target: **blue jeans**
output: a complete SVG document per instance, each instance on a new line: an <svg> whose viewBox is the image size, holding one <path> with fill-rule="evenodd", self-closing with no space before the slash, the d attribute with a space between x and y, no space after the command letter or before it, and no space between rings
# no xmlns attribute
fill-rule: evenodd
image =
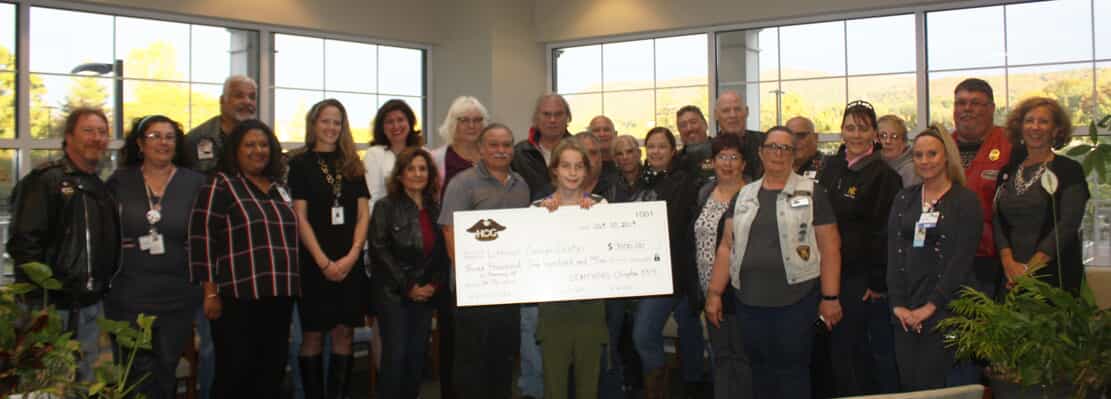
<svg viewBox="0 0 1111 399"><path fill-rule="evenodd" d="M80 344L81 356L78 361L77 380L83 382L89 382L94 381L93 366L101 355L99 344L99 327L96 320L103 315L103 307L101 301L97 303L77 309L76 326L70 326L70 309L58 309L63 329L75 331L73 337Z"/></svg>
<svg viewBox="0 0 1111 399"><path fill-rule="evenodd" d="M621 333L625 318L625 308L629 299L608 299L605 301L607 326L609 338L609 343L602 355L602 364L599 382L599 398L606 399L621 399L625 398L624 389L624 366L618 349L621 338Z"/></svg>
<svg viewBox="0 0 1111 399"><path fill-rule="evenodd" d="M811 397L809 364L811 357L811 347L813 340L813 325L817 320L818 296L816 290L794 304L780 307L766 307L748 306L738 301L737 318L740 327L743 344L751 366L754 398L765 398L805 399Z"/></svg>
<svg viewBox="0 0 1111 399"><path fill-rule="evenodd" d="M520 355L521 361L518 387L522 396L531 396L535 398L543 398L543 382L542 355L536 340L536 333L538 321L538 305L534 304L520 305Z"/></svg>
<svg viewBox="0 0 1111 399"><path fill-rule="evenodd" d="M868 320L867 331L872 350L872 356L876 367L875 372L879 393L894 393L899 392L899 378L895 356L894 331L895 327L891 315L891 310L888 300L884 298L870 300L867 305L871 313Z"/></svg>
<svg viewBox="0 0 1111 399"><path fill-rule="evenodd" d="M211 332L210 321L205 317L203 306L197 312L195 319L196 329L199 340L197 374L197 379L200 386L200 390L199 394L201 399L208 399L211 391L215 375L215 362L214 347L211 336Z"/></svg>
<svg viewBox="0 0 1111 399"><path fill-rule="evenodd" d="M700 382L704 376L704 340L698 314L691 308L688 297L660 296L640 299L634 323L633 340L642 363L642 370L645 374L665 366L664 339L662 331L669 315L673 313L678 325L679 341L679 353L681 360L683 382Z"/></svg>

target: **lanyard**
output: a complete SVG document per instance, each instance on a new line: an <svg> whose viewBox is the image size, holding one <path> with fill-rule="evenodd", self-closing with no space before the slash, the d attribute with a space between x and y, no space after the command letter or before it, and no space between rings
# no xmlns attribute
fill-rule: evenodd
<svg viewBox="0 0 1111 399"><path fill-rule="evenodd" d="M162 195L157 197L157 201L152 200L153 189L146 181L145 176L143 177L146 197L149 209L145 215L152 234L156 231L156 225L161 219L161 204L164 198L169 185L176 173L176 167L173 167L164 187Z"/></svg>

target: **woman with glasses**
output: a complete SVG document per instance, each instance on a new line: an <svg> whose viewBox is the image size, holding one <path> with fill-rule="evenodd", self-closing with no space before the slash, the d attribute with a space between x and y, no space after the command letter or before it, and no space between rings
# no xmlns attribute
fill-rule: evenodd
<svg viewBox="0 0 1111 399"><path fill-rule="evenodd" d="M907 128L903 119L896 115L890 114L880 117L877 122L878 132L878 140L882 148L881 152L885 162L900 175L904 188L919 183L920 179L915 173L914 165L911 156L911 149L908 145Z"/></svg>
<svg viewBox="0 0 1111 399"><path fill-rule="evenodd" d="M972 264L982 227L982 212L976 194L966 187L959 151L951 136L938 127L932 126L915 137L913 147L913 165L922 182L902 190L895 199L888 221L888 251L887 278L891 310L896 321L895 346L901 389L905 391L925 390L978 382L976 378L957 378L971 368L954 366L953 350L945 347L942 332L935 329L939 321L949 316L948 302L957 297L961 287L973 285Z"/></svg>
<svg viewBox="0 0 1111 399"><path fill-rule="evenodd" d="M886 224L892 201L902 186L902 179L882 160L880 144L876 143L877 120L874 108L867 102L858 100L848 104L844 112L841 128L843 142L836 155L828 158L816 178L828 191L841 239L841 303L844 308L844 321L831 332L831 356L837 394L843 396L895 392L898 382L893 354L892 329L886 297Z"/></svg>
<svg viewBox="0 0 1111 399"><path fill-rule="evenodd" d="M698 271L699 290L696 296L699 300L698 306L703 307L717 248L722 239L725 222L729 216L726 212L731 206L736 195L745 184L742 173L746 165L741 140L735 135L716 136L710 143L712 164L715 178L700 189L697 203L693 211L692 231L695 243L695 259ZM728 289L723 293L722 316L717 326L707 326L713 367L714 397L719 399L751 397L751 373L736 317L736 302L734 290Z"/></svg>
<svg viewBox="0 0 1111 399"><path fill-rule="evenodd" d="M486 109L476 98L468 96L460 96L453 101L439 129L440 134L447 144L430 152L436 165L442 192L444 188L456 174L473 166L479 158L477 139L479 133L485 125L488 118L488 113Z"/></svg>
<svg viewBox="0 0 1111 399"><path fill-rule="evenodd" d="M480 159L477 139L488 118L488 111L476 98L468 96L460 96L453 101L439 129L440 136L449 144L430 151L433 162L437 170L439 183L438 192L442 195L451 179L460 172L470 168ZM454 362L454 319L455 297L450 289L437 290L432 300L436 308L436 330L440 339L439 364L450 365ZM439 376L442 399L455 398L452 367L442 367Z"/></svg>
<svg viewBox="0 0 1111 399"><path fill-rule="evenodd" d="M1031 267L1042 264L1047 266L1034 273L1048 283L1078 295L1084 275L1081 247L1080 227L1090 194L1081 165L1075 161L1055 154L1053 149L1059 149L1069 142L1072 131L1071 118L1058 102L1049 98L1034 97L1023 101L1008 115L1006 129L1012 142L1023 147L1023 151L1016 151L1010 163L1001 170L995 203L994 235L1008 283L1028 272ZM1053 174L1058 182L1057 187L1046 188L1040 181L1045 174Z"/></svg>
<svg viewBox="0 0 1111 399"><path fill-rule="evenodd" d="M826 190L811 179L793 173L794 150L792 133L784 127L775 127L769 130L759 153L764 171L763 177L742 187L725 215L724 226L711 273L705 310L707 319L713 327L725 328L729 320L724 314L729 291L734 296L739 330L752 372L752 392L742 392L739 397L772 398L809 398L811 394L809 366L815 319L821 319L826 328L834 328L841 318L839 267L840 263L838 230Z"/></svg>
<svg viewBox="0 0 1111 399"><path fill-rule="evenodd" d="M691 389L703 378L703 363L704 343L697 311L690 300L697 285L697 270L694 264L692 243L684 228L669 229L672 263L673 295L641 298L638 304L633 330L634 343L641 360L645 381L645 398L664 398L668 392L664 371L665 363L663 328L670 314L674 313L679 326L680 357L690 360L682 362L684 380ZM669 226L688 226L690 222L690 211L697 198L696 179L680 166L676 158L676 141L672 132L663 126L650 129L645 138L647 156L638 183L638 191L635 195L635 201L666 201Z"/></svg>
<svg viewBox="0 0 1111 399"><path fill-rule="evenodd" d="M306 115L305 146L290 156L288 179L301 240L300 257L302 268L302 298L298 306L303 334L299 355L299 364L306 398L343 397L347 395L352 359L353 328L364 324L367 282L363 268L362 249L366 241L369 222L368 194L364 180L365 171L358 157L351 133L346 109L336 99L326 99L314 105ZM329 377L325 387L323 357L325 333L331 338Z"/></svg>
<svg viewBox="0 0 1111 399"><path fill-rule="evenodd" d="M140 351L134 360L132 374L136 378L147 375L135 391L151 399L176 398L175 371L181 354L191 341L193 318L201 304L203 293L198 286L190 284L188 275L187 230L189 214L195 194L204 183L204 176L182 166L185 159L184 133L178 123L162 115L152 115L135 120L123 147L120 151L124 165L107 180L107 186L118 204L122 237L120 268L111 281L111 288L104 302L106 316L111 319L134 322L140 313L155 316L151 349Z"/></svg>

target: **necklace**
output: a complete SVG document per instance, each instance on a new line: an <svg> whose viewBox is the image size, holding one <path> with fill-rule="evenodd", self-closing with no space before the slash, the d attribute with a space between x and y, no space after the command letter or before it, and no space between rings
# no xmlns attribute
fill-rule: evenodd
<svg viewBox="0 0 1111 399"><path fill-rule="evenodd" d="M333 206L339 206L339 202L342 192L343 175L340 173L333 175L330 168L321 156L317 153L317 163L325 177L326 182L331 186L333 194L334 200Z"/></svg>
<svg viewBox="0 0 1111 399"><path fill-rule="evenodd" d="M1014 188L1016 196L1020 196L1026 193L1040 178L1046 169L1046 162L1038 163L1038 167L1028 181L1025 177L1026 166L1020 166L1015 176L1014 183Z"/></svg>
<svg viewBox="0 0 1111 399"><path fill-rule="evenodd" d="M176 168L171 168L169 175L160 192L156 192L150 184L146 180L145 174L144 179L145 193L147 197L148 205L148 210L145 215L145 217L152 232L155 232L155 225L160 221L162 216L161 211L161 203L163 202L165 191L176 172ZM153 198L157 198L156 202Z"/></svg>

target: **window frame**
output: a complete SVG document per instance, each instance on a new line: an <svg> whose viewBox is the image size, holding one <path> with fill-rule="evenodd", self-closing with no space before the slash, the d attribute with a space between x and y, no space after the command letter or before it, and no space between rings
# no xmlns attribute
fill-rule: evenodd
<svg viewBox="0 0 1111 399"><path fill-rule="evenodd" d="M432 71L428 66L434 55L432 47L426 44L400 41L382 38L333 32L263 23L249 22L213 17L180 14L112 5L79 3L57 0L0 0L16 6L16 94L15 98L16 134L15 139L0 139L0 148L16 149L17 178L23 178L32 168L30 150L57 150L61 148L61 139L34 139L30 137L30 73L29 64L30 25L34 23L30 18L31 7L44 7L79 12L97 13L118 17L136 18L251 31L258 33L258 48L255 65L257 72L255 78L259 85L257 114L259 118L270 125L274 122L273 86L274 72L274 58L273 35L277 33L356 42L378 45L401 47L422 50L425 65L421 72L422 88L421 97L425 115L434 115L434 102L428 100L433 80ZM115 150L121 148L124 140L114 138L109 144L109 150ZM283 151L297 148L302 143L283 143ZM125 78L125 82L137 80ZM367 145L362 143L360 149Z"/></svg>

